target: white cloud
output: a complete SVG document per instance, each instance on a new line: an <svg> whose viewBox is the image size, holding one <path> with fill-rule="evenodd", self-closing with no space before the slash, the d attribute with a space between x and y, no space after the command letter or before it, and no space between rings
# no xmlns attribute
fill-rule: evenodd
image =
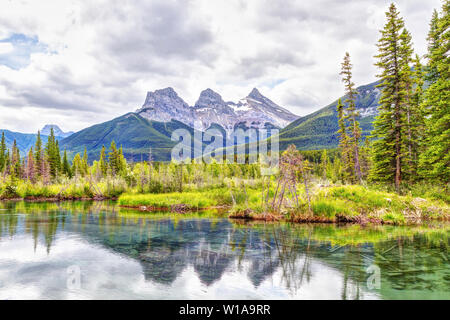
<svg viewBox="0 0 450 320"><path fill-rule="evenodd" d="M0 64L0 128L34 132L48 122L57 123L65 130L78 130L136 109L143 103L146 92L171 85L189 104L194 104L202 90L209 87L221 93L225 100L237 100L247 94L255 86L271 99L301 116L325 106L342 94L343 88L339 78L339 67L345 51L349 51L353 58L355 82L360 85L375 81L376 70L373 65L378 31L384 24L384 13L390 1L385 0L347 1L326 0L310 2L288 1L283 5L273 1L243 0L216 1L206 0L177 1L173 0L134 1L100 0L85 2L68 0L16 1L0 0L0 40L12 34L23 34L29 37L36 37L48 50L30 53L29 65L16 70ZM399 10L412 34L417 52L424 55L426 47L425 39L432 10L440 7L440 0L397 1ZM0 43L0 54L5 50Z"/></svg>
<svg viewBox="0 0 450 320"><path fill-rule="evenodd" d="M0 54L3 54L8 53L12 51L13 51L14 48L12 44L8 42L0 42Z"/></svg>

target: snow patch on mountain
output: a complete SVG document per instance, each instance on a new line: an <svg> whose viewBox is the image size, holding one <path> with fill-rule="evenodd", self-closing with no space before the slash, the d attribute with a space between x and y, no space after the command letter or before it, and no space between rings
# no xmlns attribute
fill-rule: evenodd
<svg viewBox="0 0 450 320"><path fill-rule="evenodd" d="M52 124L48 124L44 126L40 132L41 134L42 135L49 136L52 128L55 136L64 138L68 137L74 133L74 132L71 131L67 132L63 132L58 125Z"/></svg>

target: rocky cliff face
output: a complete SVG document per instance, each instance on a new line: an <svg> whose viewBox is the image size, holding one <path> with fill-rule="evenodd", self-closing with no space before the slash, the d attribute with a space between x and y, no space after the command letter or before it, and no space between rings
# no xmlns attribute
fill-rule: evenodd
<svg viewBox="0 0 450 320"><path fill-rule="evenodd" d="M251 91L249 95L238 102L225 102L219 94L210 89L202 91L199 98L193 107L191 107L179 97L172 88L167 88L148 93L144 105L135 112L148 119L163 122L168 122L173 119L182 122L191 126L195 123L201 126L200 130L205 130L214 124L218 124L227 131L232 131L236 126L252 128L263 128L269 126L273 126L282 128L299 117L279 106L261 94L256 88Z"/></svg>
<svg viewBox="0 0 450 320"><path fill-rule="evenodd" d="M163 89L157 90L153 92L148 92L144 105L138 110L135 112L143 117L152 120L160 122L169 122L173 119L184 123L193 126L194 122L194 109L187 104L183 99L181 99L171 87Z"/></svg>

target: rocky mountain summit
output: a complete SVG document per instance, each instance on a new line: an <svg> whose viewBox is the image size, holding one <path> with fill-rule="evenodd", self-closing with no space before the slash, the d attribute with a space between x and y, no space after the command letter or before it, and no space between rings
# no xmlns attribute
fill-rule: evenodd
<svg viewBox="0 0 450 320"><path fill-rule="evenodd" d="M173 88L169 87L168 88L157 90L153 92L148 92L144 105L135 112L147 119L160 122L169 122L173 119L184 123L192 127L194 123L194 110L181 98L178 95Z"/></svg>
<svg viewBox="0 0 450 320"><path fill-rule="evenodd" d="M225 102L220 95L211 89L203 90L194 106L190 106L182 99L177 94L172 88L167 88L148 93L144 105L135 112L146 119L163 122L168 122L172 120L176 120L201 130L206 130L214 124L217 124L229 132L238 126L242 127L253 128L275 127L282 128L298 118L296 115L276 104L266 97L261 94L256 88L251 91L249 95L238 102Z"/></svg>
<svg viewBox="0 0 450 320"><path fill-rule="evenodd" d="M68 137L74 133L75 132L69 131L71 132L63 132L58 125L52 124L48 124L44 126L40 132L41 134L42 135L46 136L50 135L51 130L53 127L54 135L57 137L65 138Z"/></svg>

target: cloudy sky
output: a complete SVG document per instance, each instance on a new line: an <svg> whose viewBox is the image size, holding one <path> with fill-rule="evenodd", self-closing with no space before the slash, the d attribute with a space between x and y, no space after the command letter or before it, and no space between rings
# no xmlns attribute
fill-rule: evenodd
<svg viewBox="0 0 450 320"><path fill-rule="evenodd" d="M379 30L384 24L384 13L391 1L377 0L352 1L346 0L291 1L255 0L188 0L184 1L164 0L96 0L82 1L60 0L0 0L0 128L33 133L47 123L59 124L63 130L78 130L137 109L143 104L146 92L169 86L173 87L186 102L193 105L202 90L208 87L220 93L225 100L237 100L245 96L255 87L275 102L301 116L323 107L341 95L343 90L339 75L340 63L346 50L350 52L354 66L354 80L359 86L376 80L377 69L373 66ZM425 40L432 10L441 6L440 0L397 0L397 5L413 37L416 52L423 55L427 49Z"/></svg>

